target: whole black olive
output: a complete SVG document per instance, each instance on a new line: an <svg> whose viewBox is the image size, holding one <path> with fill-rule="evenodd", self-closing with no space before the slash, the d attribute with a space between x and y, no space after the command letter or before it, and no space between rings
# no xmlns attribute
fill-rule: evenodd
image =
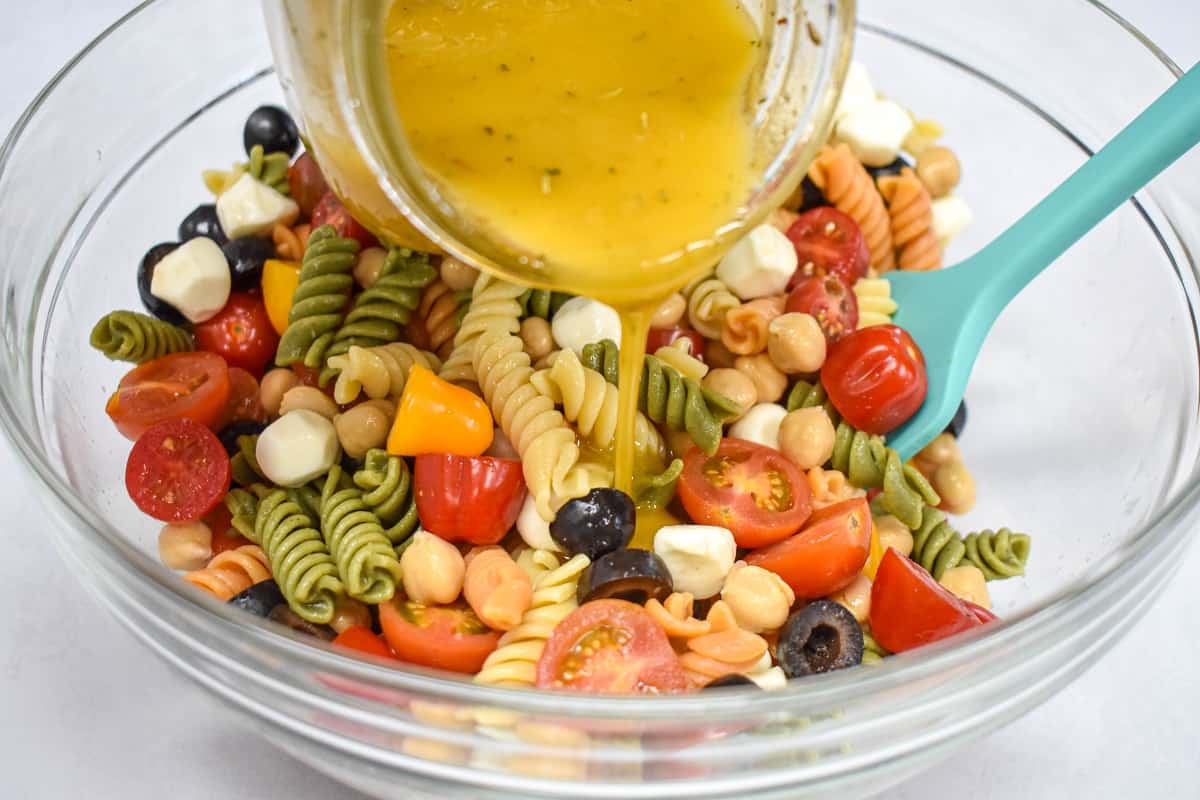
<svg viewBox="0 0 1200 800"><path fill-rule="evenodd" d="M960 404L954 416L944 431L950 433L956 438L960 438L965 428L968 414L965 399Z"/></svg>
<svg viewBox="0 0 1200 800"><path fill-rule="evenodd" d="M640 605L651 599L663 599L673 591L673 582L666 564L654 552L638 549L620 549L604 555L592 562L580 577L577 593L579 603L608 598L623 599Z"/></svg>
<svg viewBox="0 0 1200 800"><path fill-rule="evenodd" d="M853 666L861 663L864 649L863 632L852 613L839 603L826 600L817 600L791 615L780 632L777 648L778 663L790 679Z"/></svg>
<svg viewBox="0 0 1200 800"><path fill-rule="evenodd" d="M912 164L903 157L898 155L894 161L886 165L878 167L865 167L874 181L880 177L900 175L901 170L905 167L912 167Z"/></svg>
<svg viewBox="0 0 1200 800"><path fill-rule="evenodd" d="M594 561L603 555L628 545L634 533L636 509L632 498L619 490L608 488L597 488L581 498L571 500L560 509L554 521L550 526L550 535L557 544L572 555L583 553Z"/></svg>
<svg viewBox="0 0 1200 800"><path fill-rule="evenodd" d="M260 285L265 261L274 257L275 249L272 240L253 237L243 237L229 241L221 248L231 269L231 284L234 291L241 291L256 288Z"/></svg>
<svg viewBox="0 0 1200 800"><path fill-rule="evenodd" d="M189 213L180 224L178 231L180 241L185 242L200 236L205 236L216 242L219 246L223 246L228 240L220 224L214 204L201 204Z"/></svg>
<svg viewBox="0 0 1200 800"><path fill-rule="evenodd" d="M727 687L740 687L744 686L749 687L759 688L755 682L746 676L739 674L729 674L724 676L717 678L705 685L702 689L713 689Z"/></svg>
<svg viewBox="0 0 1200 800"><path fill-rule="evenodd" d="M270 579L256 584L236 595L228 601L229 604L260 617L266 618L274 608L286 602L275 580Z"/></svg>
<svg viewBox="0 0 1200 800"><path fill-rule="evenodd" d="M218 437L225 449L228 455L232 456L239 451L237 440L242 436L250 436L259 434L266 428L266 424L245 420L229 424L218 433Z"/></svg>
<svg viewBox="0 0 1200 800"><path fill-rule="evenodd" d="M268 619L286 626L298 632L328 641L332 641L337 635L332 628L325 625L319 625L307 622L298 615L284 602L275 606L267 615Z"/></svg>
<svg viewBox="0 0 1200 800"><path fill-rule="evenodd" d="M187 325L187 320L175 307L156 297L151 292L151 285L155 268L162 259L179 247L178 243L159 243L150 248L143 257L138 269L137 278L138 293L144 305L151 314L165 321L179 325Z"/></svg>
<svg viewBox="0 0 1200 800"><path fill-rule="evenodd" d="M297 151L299 144L299 134L294 121L287 111L277 106L265 105L254 110L247 119L243 131L243 145L248 156L255 145L261 145L265 153L286 152L290 158Z"/></svg>
<svg viewBox="0 0 1200 800"><path fill-rule="evenodd" d="M829 205L828 201L821 190L810 178L806 175L802 181L801 186L801 193L802 201L798 210L800 214L811 209L821 206Z"/></svg>

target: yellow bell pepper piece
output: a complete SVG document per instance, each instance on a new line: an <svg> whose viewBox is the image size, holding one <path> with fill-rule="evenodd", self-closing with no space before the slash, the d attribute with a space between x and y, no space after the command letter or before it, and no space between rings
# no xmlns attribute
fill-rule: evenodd
<svg viewBox="0 0 1200 800"><path fill-rule="evenodd" d="M884 554L877 528L872 520L872 530L870 539L869 552L868 558L862 570L862 574L874 581L876 573Z"/></svg>
<svg viewBox="0 0 1200 800"><path fill-rule="evenodd" d="M387 441L387 451L393 455L410 456L425 454L449 454L467 456L479 456L489 448L493 440L494 430L492 415L485 402L470 391L438 378L428 369L415 364L410 372L399 402L395 420Z"/></svg>
<svg viewBox="0 0 1200 800"><path fill-rule="evenodd" d="M295 291L299 283L300 263L268 258L265 262L261 282L264 303L271 323L278 334L282 335L286 329Z"/></svg>

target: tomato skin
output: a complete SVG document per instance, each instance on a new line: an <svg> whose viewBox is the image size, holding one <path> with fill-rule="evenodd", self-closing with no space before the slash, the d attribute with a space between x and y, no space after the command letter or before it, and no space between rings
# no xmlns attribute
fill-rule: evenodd
<svg viewBox="0 0 1200 800"><path fill-rule="evenodd" d="M477 673L490 653L496 649L501 633L485 629L471 611L464 607L428 607L398 598L378 606L380 621L384 637L398 659L417 665L467 674Z"/></svg>
<svg viewBox="0 0 1200 800"><path fill-rule="evenodd" d="M321 198L313 210L311 216L311 224L314 229L326 224L332 225L340 237L356 239L363 248L378 245L377 239L351 215L339 199L332 191L328 191Z"/></svg>
<svg viewBox="0 0 1200 800"><path fill-rule="evenodd" d="M214 427L217 432L233 423L243 421L265 423L267 419L267 414L261 403L258 382L255 377L245 370L238 367L229 368L230 391L226 406Z"/></svg>
<svg viewBox="0 0 1200 800"><path fill-rule="evenodd" d="M244 292L234 292L230 297L224 308L214 317L196 326L194 332L196 343L200 349L221 355L231 367L239 367L255 375L261 375L264 369L274 358L280 340L261 297Z"/></svg>
<svg viewBox="0 0 1200 800"><path fill-rule="evenodd" d="M794 465L774 449L740 439L724 438L713 457L694 447L684 457L684 469L677 487L678 497L694 523L723 526L732 532L739 547L748 548L763 547L785 539L798 531L811 514L811 491L805 478ZM752 492L766 495L764 502L771 503L772 478L775 485L784 487L787 499L780 499L778 509L764 508L757 503Z"/></svg>
<svg viewBox="0 0 1200 800"><path fill-rule="evenodd" d="M652 354L661 347L670 345L681 339L687 339L691 344L690 354L699 360L704 361L706 340L703 335L693 329L680 327L672 327L668 328L653 328L649 331L646 348L646 352Z"/></svg>
<svg viewBox="0 0 1200 800"><path fill-rule="evenodd" d="M361 626L352 626L341 632L332 642L333 647L340 647L380 658L396 661L396 657L385 641L375 634L368 628Z"/></svg>
<svg viewBox="0 0 1200 800"><path fill-rule="evenodd" d="M748 564L755 565L776 573L792 588L798 599L810 600L825 597L843 588L855 579L868 559L872 534L872 522L868 502L863 498L856 498L815 511L800 532L783 541L752 552L745 559Z"/></svg>
<svg viewBox="0 0 1200 800"><path fill-rule="evenodd" d="M924 356L910 335L900 327L893 325L880 325L856 331L831 346L821 372L821 380L834 407L853 427L871 434L883 435L893 431L913 416L925 400L927 389L927 378Z"/></svg>
<svg viewBox="0 0 1200 800"><path fill-rule="evenodd" d="M814 276L802 279L790 293L785 306L787 312L808 313L817 320L829 343L835 342L856 330L859 320L857 298L850 286L837 274L828 274L823 276Z"/></svg>
<svg viewBox="0 0 1200 800"><path fill-rule="evenodd" d="M310 217L320 201L329 190L326 180L312 155L306 151L299 156L288 168L288 180L291 197L297 202L304 217Z"/></svg>
<svg viewBox="0 0 1200 800"><path fill-rule="evenodd" d="M998 616L989 610L969 600L961 600L972 614L980 623L985 624L999 620Z"/></svg>
<svg viewBox="0 0 1200 800"><path fill-rule="evenodd" d="M225 410L231 389L229 371L223 359L212 353L175 353L147 362L133 369L122 378L117 389L106 404L106 412L122 435L135 441L148 429L159 422L184 418L211 427L218 425Z"/></svg>
<svg viewBox="0 0 1200 800"><path fill-rule="evenodd" d="M526 489L520 460L478 456L474 457L443 454L429 454L416 456L414 471L415 499L422 528L450 542L465 542L475 545L492 545L500 541L514 525L526 496Z"/></svg>
<svg viewBox="0 0 1200 800"><path fill-rule="evenodd" d="M796 249L799 266L788 286L789 290L806 278L828 274L838 275L849 287L866 275L869 267L869 251L861 229L851 217L833 207L824 206L802 213L785 232Z"/></svg>
<svg viewBox="0 0 1200 800"><path fill-rule="evenodd" d="M623 600L603 599L585 603L562 620L554 629L537 664L537 687L606 694L635 693L647 694L683 692L689 688L688 680L664 631L641 606ZM589 640L587 646L579 647L583 639Z"/></svg>
<svg viewBox="0 0 1200 800"><path fill-rule="evenodd" d="M983 609L961 600L934 580L930 574L914 562L889 548L878 569L871 593L870 622L872 634L883 647L894 653L904 652L979 626L996 617ZM985 621L983 614L991 618Z"/></svg>
<svg viewBox="0 0 1200 800"><path fill-rule="evenodd" d="M147 515L164 522L186 522L200 519L214 510L224 497L230 483L230 461L218 438L207 427L188 419L176 419L158 423L147 430L135 443L128 457L125 475L126 488L131 499Z"/></svg>

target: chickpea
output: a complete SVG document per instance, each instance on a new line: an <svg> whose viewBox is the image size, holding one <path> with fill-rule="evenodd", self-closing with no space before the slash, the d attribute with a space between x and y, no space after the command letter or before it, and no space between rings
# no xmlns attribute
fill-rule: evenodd
<svg viewBox="0 0 1200 800"><path fill-rule="evenodd" d="M833 595L829 599L841 604L851 612L859 623L864 623L869 619L872 581L864 575L858 575L849 585Z"/></svg>
<svg viewBox="0 0 1200 800"><path fill-rule="evenodd" d="M711 369L726 368L733 368L737 357L718 339L714 339L706 341L705 352L705 362Z"/></svg>
<svg viewBox="0 0 1200 800"><path fill-rule="evenodd" d="M826 411L821 407L800 408L787 414L781 423L779 435L780 449L783 454L798 467L805 470L825 464L832 456L835 438L835 429Z"/></svg>
<svg viewBox="0 0 1200 800"><path fill-rule="evenodd" d="M371 615L367 606L363 603L347 596L342 596L337 602L334 616L329 624L332 629L339 634L352 627L371 627Z"/></svg>
<svg viewBox="0 0 1200 800"><path fill-rule="evenodd" d="M958 184L961 178L961 166L955 154L946 147L934 145L927 148L917 157L916 172L918 177L935 199L949 194Z"/></svg>
<svg viewBox="0 0 1200 800"><path fill-rule="evenodd" d="M750 356L742 356L735 358L734 367L748 377L755 384L758 403L774 403L779 401L783 396L788 384L788 377L774 365L766 352Z"/></svg>
<svg viewBox="0 0 1200 800"><path fill-rule="evenodd" d="M965 464L960 460L938 466L931 482L936 492L941 496L943 509L953 514L963 514L968 512L975 506L976 494L974 480Z"/></svg>
<svg viewBox="0 0 1200 800"><path fill-rule="evenodd" d="M401 558L404 591L412 601L425 604L447 604L456 600L462 589L466 569L463 557L454 545L424 530L418 530Z"/></svg>
<svg viewBox="0 0 1200 800"><path fill-rule="evenodd" d="M363 250L358 254L353 271L353 276L359 285L365 289L373 286L378 279L385 262L387 253L384 249L377 247L370 247Z"/></svg>
<svg viewBox="0 0 1200 800"><path fill-rule="evenodd" d="M721 593L721 599L727 604L740 628L753 633L774 630L782 627L795 600L794 592L777 574L760 567L748 565L744 562L737 562L726 577Z"/></svg>
<svg viewBox="0 0 1200 800"><path fill-rule="evenodd" d="M261 382L259 395L260 401L267 414L272 417L279 416L282 399L285 393L299 384L299 378L290 369L282 368L275 368L266 373Z"/></svg>
<svg viewBox="0 0 1200 800"><path fill-rule="evenodd" d="M767 350L772 363L783 372L789 374L813 373L819 371L826 358L827 348L825 336L815 318L808 313L785 313L771 321L768 327L768 337Z"/></svg>
<svg viewBox="0 0 1200 800"><path fill-rule="evenodd" d="M524 344L524 348L532 360L536 362L550 354L555 348L555 343L552 334L550 322L538 317L530 317L520 323L520 336Z"/></svg>
<svg viewBox="0 0 1200 800"><path fill-rule="evenodd" d="M899 555L907 557L913 552L913 537L911 532L899 519L889 515L874 520L875 528L881 548L885 552L890 548L896 550Z"/></svg>
<svg viewBox="0 0 1200 800"><path fill-rule="evenodd" d="M383 409L373 403L363 403L333 418L334 426L340 443L346 454L355 459L360 459L371 449L383 446L389 434L393 418Z"/></svg>
<svg viewBox="0 0 1200 800"><path fill-rule="evenodd" d="M291 411L300 409L312 411L333 421L339 412L337 404L327 395L316 387L297 385L284 393L279 408L280 416L285 415Z"/></svg>
<svg viewBox="0 0 1200 800"><path fill-rule="evenodd" d="M203 568L212 557L212 531L205 523L198 521L183 523L171 523L164 526L159 534L158 543L159 556L164 565L173 570L191 571Z"/></svg>
<svg viewBox="0 0 1200 800"><path fill-rule="evenodd" d="M961 564L955 567L945 570L939 583L958 597L990 610L991 605L985 577L979 568L970 564Z"/></svg>
<svg viewBox="0 0 1200 800"><path fill-rule="evenodd" d="M935 468L938 466L956 461L961 461L961 454L955 437L947 431L936 437L923 449L918 454L917 458Z"/></svg>
<svg viewBox="0 0 1200 800"><path fill-rule="evenodd" d="M740 407L741 411L727 421L731 422L738 420L756 403L757 397L756 387L749 377L735 369L727 368L718 368L709 372L701 381L703 387L727 397Z"/></svg>
<svg viewBox="0 0 1200 800"><path fill-rule="evenodd" d="M650 328L669 328L677 326L686 312L687 302L683 295L677 292L666 299L655 312L651 319Z"/></svg>
<svg viewBox="0 0 1200 800"><path fill-rule="evenodd" d="M444 256L441 263L439 272L442 280L452 291L460 291L472 288L480 274L475 268L451 256Z"/></svg>

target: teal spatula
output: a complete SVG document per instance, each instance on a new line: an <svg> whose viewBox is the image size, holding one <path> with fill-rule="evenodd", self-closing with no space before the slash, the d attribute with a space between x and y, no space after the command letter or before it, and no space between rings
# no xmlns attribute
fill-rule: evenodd
<svg viewBox="0 0 1200 800"><path fill-rule="evenodd" d="M905 461L947 427L959 405L983 341L1001 311L1036 276L1081 237L1200 140L1200 65L1195 66L1047 197L981 251L956 266L934 272L892 272L888 274L899 309L894 322L910 332L926 357L929 390L923 406L911 420L887 438Z"/></svg>

